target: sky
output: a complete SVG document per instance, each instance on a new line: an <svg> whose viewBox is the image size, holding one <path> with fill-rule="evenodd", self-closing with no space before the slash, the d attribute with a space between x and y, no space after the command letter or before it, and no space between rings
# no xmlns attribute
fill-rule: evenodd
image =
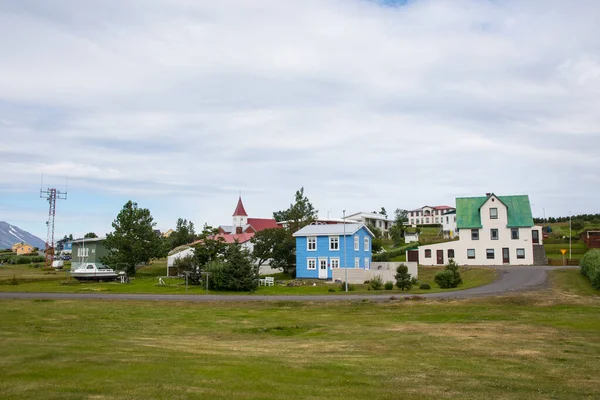
<svg viewBox="0 0 600 400"><path fill-rule="evenodd" d="M301 186L322 217L341 218L342 212L412 209L427 205L453 205L460 196L529 194L535 217L599 212L600 185L600 2L593 0L529 0L419 0L397 1L341 0L230 0L210 1L184 0L0 0L0 207L0 218L45 239L48 204L40 195L40 185L68 191L67 199L57 203L56 236L109 233L113 219L129 199L150 210L160 230L173 228L178 217L193 221L197 226L229 224L240 192L250 217L270 217L273 211L287 208Z"/></svg>

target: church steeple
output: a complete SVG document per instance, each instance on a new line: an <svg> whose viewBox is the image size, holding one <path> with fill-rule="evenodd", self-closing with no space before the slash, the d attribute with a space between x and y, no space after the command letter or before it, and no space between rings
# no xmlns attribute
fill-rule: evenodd
<svg viewBox="0 0 600 400"><path fill-rule="evenodd" d="M248 219L248 215L245 210L242 201L240 194L236 208L233 214L233 222L234 232L238 233L242 233L241 228L247 224Z"/></svg>
<svg viewBox="0 0 600 400"><path fill-rule="evenodd" d="M244 208L242 201L241 196L240 196L235 210L233 214L234 218L236 216L243 216L247 217L248 216Z"/></svg>

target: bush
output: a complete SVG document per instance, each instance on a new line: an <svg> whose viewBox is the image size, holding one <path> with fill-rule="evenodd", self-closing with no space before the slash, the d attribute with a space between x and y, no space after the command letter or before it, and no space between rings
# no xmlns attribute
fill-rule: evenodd
<svg viewBox="0 0 600 400"><path fill-rule="evenodd" d="M384 289L387 290L392 290L394 286L394 283L391 281L387 281L386 283L385 281Z"/></svg>
<svg viewBox="0 0 600 400"><path fill-rule="evenodd" d="M381 290L383 287L383 281L381 277L379 275L375 277L370 281L370 287L374 290Z"/></svg>
<svg viewBox="0 0 600 400"><path fill-rule="evenodd" d="M582 258L580 263L581 269L581 274L587 277L590 281L593 287L600 290L600 250L596 249L587 252Z"/></svg>
<svg viewBox="0 0 600 400"><path fill-rule="evenodd" d="M353 291L355 290L355 286L351 284L348 284L348 291ZM342 282L340 286L340 289L343 291L345 291L345 282Z"/></svg>
<svg viewBox="0 0 600 400"><path fill-rule="evenodd" d="M431 288L431 286L430 285L426 283L423 283L420 285L420 289L425 290L430 290Z"/></svg>
<svg viewBox="0 0 600 400"><path fill-rule="evenodd" d="M329 287L328 292L336 292L336 289L334 288L330 288Z"/></svg>
<svg viewBox="0 0 600 400"><path fill-rule="evenodd" d="M412 286L412 279L410 273L408 273L408 267L404 264L400 264L397 268L397 272L395 276L396 280L396 286L403 291L406 290L410 290Z"/></svg>
<svg viewBox="0 0 600 400"><path fill-rule="evenodd" d="M454 275L453 271L447 270L442 270L435 274L434 279L434 280L439 287L443 289L452 288L457 287L457 284L455 284Z"/></svg>

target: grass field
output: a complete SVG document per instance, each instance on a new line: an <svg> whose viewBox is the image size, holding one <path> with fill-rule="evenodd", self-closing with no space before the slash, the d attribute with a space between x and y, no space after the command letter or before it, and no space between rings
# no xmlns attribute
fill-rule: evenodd
<svg viewBox="0 0 600 400"><path fill-rule="evenodd" d="M288 302L212 304L108 301L55 301L1 300L0 365L0 391L3 399L233 399L529 399L600 399L600 312L600 298L579 275L578 270L552 272L553 288L538 293L470 300L370 302L302 303Z"/></svg>
<svg viewBox="0 0 600 400"><path fill-rule="evenodd" d="M568 250L569 248L569 242L564 243L556 243L548 244L544 243L544 247L546 251L547 259L557 259L562 260L562 254L559 249L567 249L566 257L568 258L569 254ZM572 259L580 259L588 250L585 244L581 240L577 240L572 242L571 247Z"/></svg>
<svg viewBox="0 0 600 400"><path fill-rule="evenodd" d="M73 279L64 271L46 271L27 266L20 266L0 267L0 291L31 292L73 292L136 293L179 294L205 294L205 287L189 286L186 293L185 280L174 278L164 279L168 286L158 286L158 276L164 276L166 268L164 262L158 262L147 267L142 267L128 285L114 282L90 282L82 283ZM491 282L496 278L496 273L493 269L481 268L462 268L461 272L464 283L456 289L441 289L433 281L434 274L442 268L436 267L420 267L419 272L420 283L430 283L432 290L422 290L415 286L411 291L403 292L396 288L390 291L369 291L369 285L354 285L356 289L353 293L389 294L408 293L424 293L440 291L460 290L483 285ZM277 284L269 287L261 286L254 293L260 295L275 295L290 294L295 295L328 294L334 295L342 293L338 285L328 284L322 281L305 281L305 285L297 287L289 287ZM208 294L228 294L226 293L209 291ZM13 278L17 281L18 285L11 285ZM336 293L331 293L329 289L335 289Z"/></svg>

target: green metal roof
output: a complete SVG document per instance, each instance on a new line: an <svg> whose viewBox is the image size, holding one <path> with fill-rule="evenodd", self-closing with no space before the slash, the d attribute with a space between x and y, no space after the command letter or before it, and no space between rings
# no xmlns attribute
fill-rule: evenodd
<svg viewBox="0 0 600 400"><path fill-rule="evenodd" d="M482 228L480 213L480 207L492 196L496 195L490 193L490 196L457 198L456 201L457 225L457 229ZM534 226L529 199L527 195L516 195L512 196L496 196L507 208L508 216L508 220L507 227L530 227Z"/></svg>

